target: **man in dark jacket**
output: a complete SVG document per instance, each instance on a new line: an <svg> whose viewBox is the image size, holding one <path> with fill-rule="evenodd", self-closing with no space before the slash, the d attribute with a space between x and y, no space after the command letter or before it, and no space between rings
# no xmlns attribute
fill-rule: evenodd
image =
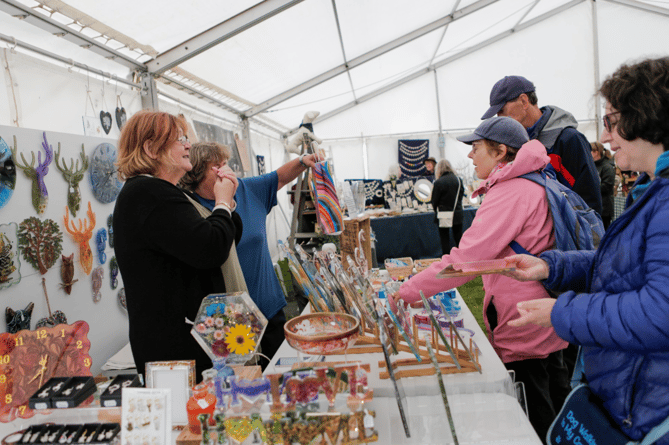
<svg viewBox="0 0 669 445"><path fill-rule="evenodd" d="M601 214L605 230L608 229L613 217L614 199L615 169L615 162L606 155L607 151L600 142L591 142L591 151L600 179L600 186L602 201L602 212Z"/></svg>
<svg viewBox="0 0 669 445"><path fill-rule="evenodd" d="M578 124L571 113L554 106L539 107L534 84L522 76L506 76L494 85L490 94L490 107L481 119L487 119L495 115L512 117L519 122L527 129L530 139L537 139L544 145L551 160L551 166L556 170L558 181L571 188L583 198L587 204L601 215L602 211L602 202L600 193L599 176L590 152L590 145L585 136L576 129Z"/></svg>

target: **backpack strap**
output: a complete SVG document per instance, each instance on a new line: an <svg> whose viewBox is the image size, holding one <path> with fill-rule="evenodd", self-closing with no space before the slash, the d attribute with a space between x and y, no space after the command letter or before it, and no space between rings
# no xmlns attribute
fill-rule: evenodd
<svg viewBox="0 0 669 445"><path fill-rule="evenodd" d="M544 170L528 173L518 176L531 181L540 185L545 188L545 184L547 175ZM509 245L516 254L525 254L535 256L520 245L517 241L513 240Z"/></svg>

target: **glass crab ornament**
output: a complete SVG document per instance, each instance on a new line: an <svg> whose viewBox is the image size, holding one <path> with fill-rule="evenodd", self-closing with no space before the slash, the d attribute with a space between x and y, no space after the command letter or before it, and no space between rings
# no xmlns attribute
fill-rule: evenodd
<svg viewBox="0 0 669 445"><path fill-rule="evenodd" d="M227 364L242 364L252 358L258 347L267 325L267 320L250 297L247 292L237 292L221 294L211 294L204 298L197 313L191 333L213 361L224 357Z"/></svg>

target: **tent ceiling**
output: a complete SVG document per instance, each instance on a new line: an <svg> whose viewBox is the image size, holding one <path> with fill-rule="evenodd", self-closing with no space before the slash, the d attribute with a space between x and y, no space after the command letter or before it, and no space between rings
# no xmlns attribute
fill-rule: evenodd
<svg viewBox="0 0 669 445"><path fill-rule="evenodd" d="M229 111L248 116L262 116L276 122L278 131L294 127L307 109L321 110L321 120L442 67L493 42L586 0L414 0L410 2L394 2L390 8L387 0L237 0L233 2L215 2L200 0L169 2L158 0L100 2L87 0L0 0L0 16L3 22L1 40L10 41L15 37L64 57L82 61L82 46L98 54L92 59L102 69L118 75L122 67L152 72L182 89L191 88ZM669 17L669 6L666 1L607 0L611 3ZM10 15L25 18L22 22L11 21ZM111 69L109 63L121 64L121 68ZM63 36L46 38L49 34Z"/></svg>

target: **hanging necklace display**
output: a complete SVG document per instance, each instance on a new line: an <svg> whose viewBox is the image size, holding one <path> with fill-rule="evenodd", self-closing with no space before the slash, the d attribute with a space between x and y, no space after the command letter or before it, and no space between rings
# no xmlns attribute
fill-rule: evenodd
<svg viewBox="0 0 669 445"><path fill-rule="evenodd" d="M73 216L75 216L80 207L81 195L79 187L79 183L83 179L85 171L88 169L88 158L85 153L83 143L81 148L80 158L82 162L81 169L79 165L79 160L70 159L70 166L68 170L64 158L61 166L59 161L60 153L60 141L58 144L58 148L55 154L56 166L61 173L63 177L68 184L67 204Z"/></svg>
<svg viewBox="0 0 669 445"><path fill-rule="evenodd" d="M121 100L121 94L116 94L116 98L117 106L115 110L115 116L118 129L121 130L127 119L126 111L123 106ZM115 93L118 86L118 80L115 86Z"/></svg>
<svg viewBox="0 0 669 445"><path fill-rule="evenodd" d="M110 113L101 109L100 114L100 121L105 134L109 134L112 127L112 117ZM102 105L107 108L105 97L105 81L103 78L102 87Z"/></svg>
<svg viewBox="0 0 669 445"><path fill-rule="evenodd" d="M89 74L87 70L86 75L87 79L86 88L86 93L84 114L82 117L82 121L84 129L84 134L87 136L94 136L98 137L102 135L102 131L100 117L96 116L94 104L92 100L91 94ZM88 115L88 106L89 102L91 106L91 115Z"/></svg>
<svg viewBox="0 0 669 445"><path fill-rule="evenodd" d="M16 179L16 167L13 155L13 152L5 141L0 136L0 208L4 207L12 196L15 187ZM14 135L14 145L16 148L16 138Z"/></svg>

